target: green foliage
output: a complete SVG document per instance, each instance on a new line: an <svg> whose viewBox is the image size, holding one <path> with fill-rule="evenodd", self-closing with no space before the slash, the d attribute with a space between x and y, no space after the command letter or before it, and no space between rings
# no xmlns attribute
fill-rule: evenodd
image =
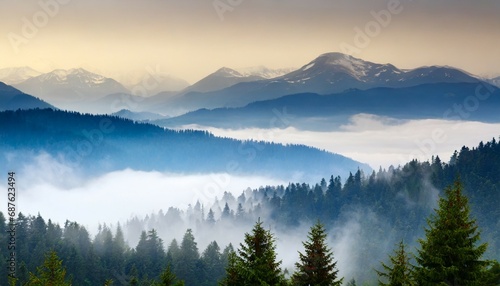
<svg viewBox="0 0 500 286"><path fill-rule="evenodd" d="M180 279L184 280L187 285L199 285L199 280L200 266L199 261L200 257L195 239L191 229L188 229L184 235L181 244L178 256L176 261L175 268L175 272Z"/></svg>
<svg viewBox="0 0 500 286"><path fill-rule="evenodd" d="M344 278L338 279L338 269L336 269L337 262L334 262L333 258L333 254L331 250L327 245L326 240L327 235L323 225L319 221L314 225L312 226L308 235L308 241L303 243L305 250L305 254L299 252L300 262L296 263L297 271L293 275L292 280L294 285L316 285L320 286L335 285L341 285Z"/></svg>
<svg viewBox="0 0 500 286"><path fill-rule="evenodd" d="M212 281L219 281L223 279L225 272L225 266L224 261L223 254L220 253L220 248L215 240L208 245L206 249L203 253L201 259L201 264L204 274L204 281L200 285L210 285Z"/></svg>
<svg viewBox="0 0 500 286"><path fill-rule="evenodd" d="M487 286L499 286L500 284L500 263L497 261L491 261L489 267L485 271L483 274L482 283L482 285Z"/></svg>
<svg viewBox="0 0 500 286"><path fill-rule="evenodd" d="M184 282L182 281L178 281L177 277L176 276L171 270L170 264L161 274L160 277L160 282L155 283L153 286L184 286Z"/></svg>
<svg viewBox="0 0 500 286"><path fill-rule="evenodd" d="M383 282L379 280L379 285L388 286L412 286L417 284L414 282L413 271L413 267L410 263L410 256L405 249L406 248L402 240L398 246L393 255L389 255L390 264L388 265L382 262L382 266L383 270L381 271L375 270L380 277L388 282Z"/></svg>
<svg viewBox="0 0 500 286"><path fill-rule="evenodd" d="M285 280L280 267L282 261L276 261L275 240L271 232L266 230L262 226L260 219L255 225L251 233L246 233L244 243L241 243L237 253L232 253L229 258L229 264L226 270L227 277L222 283L222 285L285 285Z"/></svg>
<svg viewBox="0 0 500 286"><path fill-rule="evenodd" d="M436 212L428 221L428 227L426 230L426 239L421 239L420 242L421 247L418 251L416 258L418 265L416 269L416 279L419 285L481 285L482 273L486 263L480 259L486 250L486 244L478 244L480 238L478 228L474 219L470 218L470 212L467 197L462 194L462 185L458 179L452 187L445 188L445 197L439 198L439 207Z"/></svg>
<svg viewBox="0 0 500 286"><path fill-rule="evenodd" d="M64 286L72 284L66 281L66 269L62 267L62 260L59 259L55 251L51 251L46 257L44 262L42 266L37 269L37 275L30 273L30 278L26 286Z"/></svg>

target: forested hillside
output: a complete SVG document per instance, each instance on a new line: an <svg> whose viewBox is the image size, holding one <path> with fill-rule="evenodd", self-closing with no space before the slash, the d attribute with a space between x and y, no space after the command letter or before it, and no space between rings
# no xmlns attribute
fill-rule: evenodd
<svg viewBox="0 0 500 286"><path fill-rule="evenodd" d="M464 147L455 153L447 164L437 157L430 162L410 162L404 166L367 174L357 171L344 180L333 176L314 185L295 183L284 186L270 186L244 191L237 199L229 193L209 206L198 204L185 211L171 207L167 210L142 218L135 218L117 227L102 226L96 235L91 236L87 230L76 222L66 222L62 227L40 216L26 216L19 214L16 234L18 243L17 255L19 268L17 273L21 281L27 281L29 272L35 272L36 267L42 264L46 253L55 249L74 285L103 285L106 279L112 279L116 285L150 285L170 263L172 273L190 285L216 285L217 280L222 279L230 250L236 249L221 237L236 231L249 232L252 224L260 218L276 233L278 245L293 236L304 238L306 234L305 230L319 219L324 225L330 236L329 241L338 251L337 240L344 238L350 241L345 246L352 264L348 272L339 264L340 273L349 273L348 280L354 278L358 281L376 281L376 272L368 269L380 269L380 261L384 261L395 244L403 240L412 252L417 246L417 239L425 236L426 220L437 206L438 195L443 195L443 189L460 177L464 193L469 199L472 217L477 218L481 241L489 243L484 258L500 260L500 235L498 231L500 224L500 171L500 145L495 139L474 148ZM1 231L0 243L6 246L7 232ZM0 277L7 277L5 265L0 268ZM6 248L2 248L2 263L6 264ZM6 230L5 218L2 216L0 228ZM295 270L284 265L289 274ZM333 252L339 258L346 253ZM197 240L203 240L203 246L197 244ZM286 249L295 253L301 249ZM343 235L350 228L350 233Z"/></svg>
<svg viewBox="0 0 500 286"><path fill-rule="evenodd" d="M319 178L331 173L342 174L358 167L369 170L367 165L340 155L301 145L284 145L259 141L241 141L233 139L216 137L205 131L184 130L180 131L165 129L151 124L139 123L129 120L111 116L83 114L49 109L36 109L0 112L0 146L3 150L0 163L6 163L9 159L9 167L13 169L20 168L19 164L28 162L39 153L46 152L63 163L95 175L100 175L106 172L130 168L134 170L187 173L206 173L253 174L281 178L288 178L295 174L302 174L304 179Z"/></svg>

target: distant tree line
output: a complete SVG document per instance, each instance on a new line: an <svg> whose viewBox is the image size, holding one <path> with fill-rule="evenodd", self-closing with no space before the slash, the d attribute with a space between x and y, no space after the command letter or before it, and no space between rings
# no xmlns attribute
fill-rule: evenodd
<svg viewBox="0 0 500 286"><path fill-rule="evenodd" d="M0 148L18 155L29 154L25 159L21 157L18 161L27 160L43 151L73 166L79 166L91 175L128 168L147 171L153 170L196 173L203 172L227 172L235 174L252 173L286 177L296 172L311 174L330 174L329 168L334 168L342 173L354 169L361 164L337 154L326 152L312 147L301 145L286 145L254 140L243 141L230 138L217 137L207 131L187 130L171 130L147 123L143 123L108 115L95 115L49 109L6 111L0 112ZM0 163L7 163L5 158L0 157ZM310 163L306 169L301 163Z"/></svg>

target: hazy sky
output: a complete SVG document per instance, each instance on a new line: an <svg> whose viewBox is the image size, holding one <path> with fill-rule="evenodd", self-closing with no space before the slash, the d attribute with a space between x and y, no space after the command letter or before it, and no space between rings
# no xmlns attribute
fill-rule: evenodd
<svg viewBox="0 0 500 286"><path fill-rule="evenodd" d="M384 63L390 62L403 69L434 64L455 66L480 75L500 75L500 16L500 0L402 0L398 6L395 0L209 0L95 0L0 0L0 68L27 65L44 72L57 68L81 67L110 76L146 71L147 67L159 65L162 71L184 79L192 83L223 66L236 68L263 65L273 68L302 66L323 52L344 51L346 47L355 47L350 54L367 60ZM358 30L369 32L363 40ZM377 13L390 7L392 12Z"/></svg>

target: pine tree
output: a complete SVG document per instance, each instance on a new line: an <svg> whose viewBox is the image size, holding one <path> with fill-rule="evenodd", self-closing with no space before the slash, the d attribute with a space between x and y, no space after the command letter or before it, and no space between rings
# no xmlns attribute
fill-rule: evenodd
<svg viewBox="0 0 500 286"><path fill-rule="evenodd" d="M212 208L210 208L207 216L206 222L210 225L214 225L215 223L215 216L213 211Z"/></svg>
<svg viewBox="0 0 500 286"><path fill-rule="evenodd" d="M183 237L180 248L178 257L175 262L175 272L180 279L184 280L187 285L199 285L198 276L200 272L199 266L200 256L198 250L197 244L191 229L187 229L187 230Z"/></svg>
<svg viewBox="0 0 500 286"><path fill-rule="evenodd" d="M168 248L167 257L167 264L174 264L174 262L178 259L180 251L180 248L176 239L174 238L171 242Z"/></svg>
<svg viewBox="0 0 500 286"><path fill-rule="evenodd" d="M207 247L203 253L201 258L201 262L203 267L204 285L212 285L222 279L224 275L224 267L225 267L222 263L222 255L220 252L220 248L216 241L212 241Z"/></svg>
<svg viewBox="0 0 500 286"><path fill-rule="evenodd" d="M404 244L402 240L395 251L394 255L389 255L390 265L388 265L382 262L383 271L375 270L380 278L383 278L389 282L386 283L379 280L379 285L386 286L411 286L416 285L414 281L413 272L413 267L410 263L410 258L408 253L406 252Z"/></svg>
<svg viewBox="0 0 500 286"><path fill-rule="evenodd" d="M221 216L221 220L227 220L231 218L232 218L232 214L230 209L228 203L226 202L223 210Z"/></svg>
<svg viewBox="0 0 500 286"><path fill-rule="evenodd" d="M485 262L480 260L482 255L486 250L487 245L483 244L477 245L480 238L480 234L476 225L475 220L470 217L470 212L467 197L462 194L462 186L459 180L456 180L453 187L450 186L445 189L445 197L439 198L439 207L436 212L428 221L428 228L425 230L427 239L419 241L422 248L418 250L418 254L416 258L418 265L416 269L416 278L418 285L480 285L480 280L485 266Z"/></svg>
<svg viewBox="0 0 500 286"><path fill-rule="evenodd" d="M49 285L54 286L61 286L72 285L66 281L66 269L62 267L62 260L59 259L55 251L51 251L46 257L43 265L37 268L38 276L30 272L30 278L27 284L29 286L45 286Z"/></svg>
<svg viewBox="0 0 500 286"><path fill-rule="evenodd" d="M276 261L275 240L271 232L266 230L262 227L262 223L259 218L253 229L251 234L247 233L245 235L244 243L241 243L237 253L233 252L229 257L228 267L226 269L226 277L221 285L284 285L285 280L280 267L282 261Z"/></svg>
<svg viewBox="0 0 500 286"><path fill-rule="evenodd" d="M116 230L116 232L111 247L111 253L112 269L114 269L119 272L123 272L124 265L125 259L125 254L127 250L127 247L122 229L119 223L116 229Z"/></svg>
<svg viewBox="0 0 500 286"><path fill-rule="evenodd" d="M337 262L334 262L333 258L333 254L330 248L328 248L326 241L327 234L322 224L318 221L315 225L312 226L308 235L308 241L303 243L305 250L305 254L299 252L300 262L296 263L297 270L293 275L292 280L294 285L341 285L344 278L338 279L338 269L336 269Z"/></svg>
<svg viewBox="0 0 500 286"><path fill-rule="evenodd" d="M183 281L179 281L174 273L172 273L171 268L170 266L166 266L168 267L161 273L160 278L160 282L155 283L153 286L183 286L184 282Z"/></svg>

